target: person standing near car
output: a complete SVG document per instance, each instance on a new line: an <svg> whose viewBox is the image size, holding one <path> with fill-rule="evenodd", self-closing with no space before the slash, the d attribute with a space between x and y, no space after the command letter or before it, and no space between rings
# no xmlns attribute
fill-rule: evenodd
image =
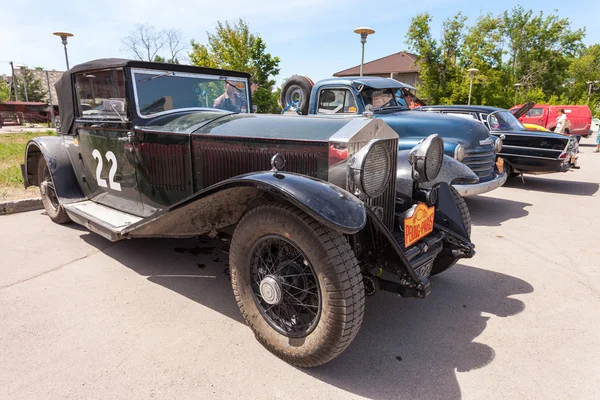
<svg viewBox="0 0 600 400"><path fill-rule="evenodd" d="M595 153L599 153L600 151L600 130L597 131L596 142L597 146L596 150L592 151Z"/></svg>
<svg viewBox="0 0 600 400"><path fill-rule="evenodd" d="M564 108L563 110L562 108L558 110L558 116L556 119L556 127L553 132L560 133L564 133L566 128L568 127L568 121Z"/></svg>

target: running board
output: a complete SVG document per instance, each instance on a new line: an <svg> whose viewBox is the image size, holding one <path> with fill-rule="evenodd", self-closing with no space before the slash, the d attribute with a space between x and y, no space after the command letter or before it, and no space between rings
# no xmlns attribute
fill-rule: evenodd
<svg viewBox="0 0 600 400"><path fill-rule="evenodd" d="M122 239L121 233L126 227L142 220L143 218L119 211L109 207L88 200L70 204L63 206L69 216L73 221L106 238L112 241L116 241Z"/></svg>

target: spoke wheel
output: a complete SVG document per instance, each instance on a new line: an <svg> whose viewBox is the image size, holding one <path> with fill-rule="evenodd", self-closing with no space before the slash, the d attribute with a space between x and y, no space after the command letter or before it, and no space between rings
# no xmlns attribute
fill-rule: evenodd
<svg viewBox="0 0 600 400"><path fill-rule="evenodd" d="M53 222L61 224L67 223L71 220L60 203L57 193L54 180L51 174L48 166L43 156L40 156L39 158L37 171L42 202L47 214Z"/></svg>
<svg viewBox="0 0 600 400"><path fill-rule="evenodd" d="M292 205L276 203L268 203L250 210L237 225L230 246L231 281L235 298L244 319L262 345L274 354L291 364L301 367L310 367L323 364L336 357L349 346L361 327L364 311L364 285L359 265L346 237L341 233L328 229Z"/></svg>
<svg viewBox="0 0 600 400"><path fill-rule="evenodd" d="M255 301L261 313L272 327L282 334L291 337L303 337L310 333L315 327L319 319L321 310L321 295L316 275L306 256L294 244L284 237L273 235L264 237L254 245L250 262L251 283Z"/></svg>

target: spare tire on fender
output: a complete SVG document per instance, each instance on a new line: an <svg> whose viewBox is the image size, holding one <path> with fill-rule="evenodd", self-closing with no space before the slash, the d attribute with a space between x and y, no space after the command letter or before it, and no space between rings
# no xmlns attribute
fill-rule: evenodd
<svg viewBox="0 0 600 400"><path fill-rule="evenodd" d="M298 102L298 108L302 115L307 115L309 106L310 96L314 83L307 77L298 75L294 75L286 80L282 87L280 98L280 102L283 109L293 102Z"/></svg>

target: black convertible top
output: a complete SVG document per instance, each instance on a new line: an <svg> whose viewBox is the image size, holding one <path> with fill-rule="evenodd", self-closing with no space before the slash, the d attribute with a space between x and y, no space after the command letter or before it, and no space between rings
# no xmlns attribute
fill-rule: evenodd
<svg viewBox="0 0 600 400"><path fill-rule="evenodd" d="M89 61L85 63L79 64L64 72L62 76L55 85L58 100L59 104L61 133L70 133L75 119L75 96L72 75L83 72L91 72L105 69L129 67L134 68L143 68L213 75L225 75L233 77L250 78L250 74L243 72L176 64L160 63L117 58L106 58Z"/></svg>

